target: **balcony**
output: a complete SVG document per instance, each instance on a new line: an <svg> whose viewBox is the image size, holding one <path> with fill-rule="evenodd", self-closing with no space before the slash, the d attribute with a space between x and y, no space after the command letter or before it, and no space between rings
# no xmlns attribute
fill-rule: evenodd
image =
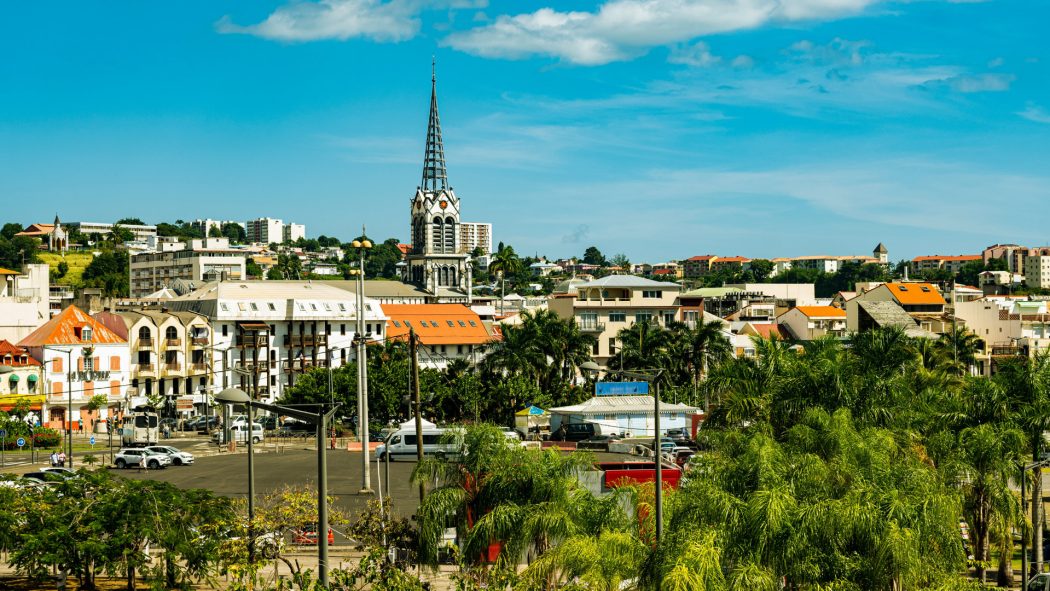
<svg viewBox="0 0 1050 591"><path fill-rule="evenodd" d="M206 363L201 362L199 363L192 363L190 367L194 373L203 373L208 371L208 367Z"/></svg>
<svg viewBox="0 0 1050 591"><path fill-rule="evenodd" d="M194 348L203 347L207 346L209 342L209 338L205 336L206 337L193 337L192 341L192 345Z"/></svg>
<svg viewBox="0 0 1050 591"><path fill-rule="evenodd" d="M136 367L136 374L140 376L149 376L151 377L156 376L156 369L154 365L149 363L145 364L139 363Z"/></svg>
<svg viewBox="0 0 1050 591"><path fill-rule="evenodd" d="M181 346L181 338L169 338L165 340L165 346L169 348L177 348Z"/></svg>
<svg viewBox="0 0 1050 591"><path fill-rule="evenodd" d="M1018 356L1024 354L1024 348L1018 345L1001 343L992 345L990 352L990 356Z"/></svg>
<svg viewBox="0 0 1050 591"><path fill-rule="evenodd" d="M605 331L606 325L604 322L589 321L579 322L578 320L577 324L581 332L590 333L600 333Z"/></svg>
<svg viewBox="0 0 1050 591"><path fill-rule="evenodd" d="M319 359L316 361L309 359L304 359L300 360L293 360L288 363L285 370L287 372L303 372L313 368L325 368L328 366L327 361L323 359Z"/></svg>
<svg viewBox="0 0 1050 591"><path fill-rule="evenodd" d="M166 375L176 375L181 373L181 364L177 362L173 363L165 363L163 366L163 373Z"/></svg>
<svg viewBox="0 0 1050 591"><path fill-rule="evenodd" d="M327 335L319 334L317 335L285 335L283 341L284 346L297 347L310 347L325 346L327 343Z"/></svg>
<svg viewBox="0 0 1050 591"><path fill-rule="evenodd" d="M240 348L265 348L267 345L267 337L263 336L258 336L250 337L238 335L235 339L234 346Z"/></svg>
<svg viewBox="0 0 1050 591"><path fill-rule="evenodd" d="M137 346L138 350L150 350L150 351L154 349L154 344L152 340L147 340L139 339Z"/></svg>

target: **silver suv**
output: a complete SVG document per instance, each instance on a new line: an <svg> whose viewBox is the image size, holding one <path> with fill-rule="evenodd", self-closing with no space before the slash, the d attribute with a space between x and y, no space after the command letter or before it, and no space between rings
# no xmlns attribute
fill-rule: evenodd
<svg viewBox="0 0 1050 591"><path fill-rule="evenodd" d="M123 448L115 456L114 465L119 469L131 467L144 467L150 469L157 469L166 467L170 465L172 461L170 455L155 452L142 448Z"/></svg>
<svg viewBox="0 0 1050 591"><path fill-rule="evenodd" d="M176 466L189 465L194 463L194 457L191 453L182 451L177 448L170 446L148 446L146 450L170 456L172 465Z"/></svg>

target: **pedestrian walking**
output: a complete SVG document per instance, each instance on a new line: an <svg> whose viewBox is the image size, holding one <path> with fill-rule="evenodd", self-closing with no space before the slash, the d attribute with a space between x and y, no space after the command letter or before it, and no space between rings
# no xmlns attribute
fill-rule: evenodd
<svg viewBox="0 0 1050 591"><path fill-rule="evenodd" d="M78 424L78 433L83 434L83 419L81 418L77 420Z"/></svg>
<svg viewBox="0 0 1050 591"><path fill-rule="evenodd" d="M57 451L53 451L50 455L50 463L52 467L57 467L58 465L58 455Z"/></svg>
<svg viewBox="0 0 1050 591"><path fill-rule="evenodd" d="M60 451L58 454L58 466L63 467L65 466L66 459L66 455L64 451Z"/></svg>

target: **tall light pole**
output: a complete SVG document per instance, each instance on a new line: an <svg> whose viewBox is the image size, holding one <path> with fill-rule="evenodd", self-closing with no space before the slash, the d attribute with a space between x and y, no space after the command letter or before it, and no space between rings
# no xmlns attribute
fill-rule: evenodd
<svg viewBox="0 0 1050 591"><path fill-rule="evenodd" d="M364 290L365 252L373 247L371 241L364 237L366 229L362 227L362 239L352 241L351 246L358 251L359 261L356 271L357 281L356 314L357 318L355 340L357 344L358 394L358 436L362 443L362 485L359 494L371 494L370 471L368 401L367 360L367 339L365 327L365 303Z"/></svg>
<svg viewBox="0 0 1050 591"><path fill-rule="evenodd" d="M216 401L228 404L241 404L247 407L250 422L255 407L281 415L290 416L316 424L316 433L318 476L318 523L317 530L319 584L324 588L328 588L328 535L327 472L326 453L324 442L327 420L338 410L336 406L327 411L314 413L288 407L263 403L252 400L248 394L239 388L228 388L215 395ZM252 423L249 422L248 436L249 446L248 451L249 541L249 555L252 556L254 542L252 521L254 517L254 482L253 457L251 443Z"/></svg>
<svg viewBox="0 0 1050 591"><path fill-rule="evenodd" d="M58 349L44 345L42 349L55 351L66 355L67 361L65 369L67 380L67 410L66 415L67 457L69 464L69 468L73 467L72 417L72 361L73 345L69 345L69 349ZM46 363L54 361L52 360L43 362Z"/></svg>

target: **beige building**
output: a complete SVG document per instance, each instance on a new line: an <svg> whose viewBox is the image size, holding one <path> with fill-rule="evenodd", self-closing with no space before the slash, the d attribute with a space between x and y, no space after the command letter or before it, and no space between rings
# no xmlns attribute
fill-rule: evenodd
<svg viewBox="0 0 1050 591"><path fill-rule="evenodd" d="M208 389L214 382L210 359L211 331L207 317L190 312L159 310L103 312L94 317L129 342L130 352L131 390L132 406L153 396L163 396L165 403L161 410L165 416L186 415L196 410L202 412L206 409Z"/></svg>
<svg viewBox="0 0 1050 591"><path fill-rule="evenodd" d="M23 273L0 268L0 338L16 343L28 335L51 317L50 307L49 268L46 264L26 264Z"/></svg>
<svg viewBox="0 0 1050 591"><path fill-rule="evenodd" d="M144 298L151 294L171 285L175 280L198 282L222 279L227 280L240 280L246 277L246 261L250 253L244 250L230 247L227 238L209 238L201 240L191 240L184 249L170 252L150 252L134 255L129 258L130 275L130 298Z"/></svg>
<svg viewBox="0 0 1050 591"><path fill-rule="evenodd" d="M460 249L462 253L469 254L476 248L481 248L486 255L493 253L492 230L492 223L486 223L462 222L459 224L460 242Z"/></svg>
<svg viewBox="0 0 1050 591"><path fill-rule="evenodd" d="M662 282L629 275L613 275L577 285L575 293L556 294L548 302L548 307L564 319L573 319L584 333L593 335L596 339L592 353L594 360L602 366L619 351L618 332L638 322L654 322L665 327L670 322L681 320L679 298L681 288L678 284Z"/></svg>
<svg viewBox="0 0 1050 591"><path fill-rule="evenodd" d="M957 320L964 324L967 329L981 339L982 346L978 356L978 372L983 375L994 373L996 364L1005 358L1021 355L1031 356L1050 347L1050 316L1046 301L1035 301L1007 296L991 296L980 300L956 303Z"/></svg>
<svg viewBox="0 0 1050 591"><path fill-rule="evenodd" d="M777 319L777 324L787 328L792 337L798 340L814 340L829 335L837 337L842 337L846 335L846 311L832 306L798 306L780 315Z"/></svg>
<svg viewBox="0 0 1050 591"><path fill-rule="evenodd" d="M1026 257L1024 261L1024 272L1025 282L1028 288L1050 289L1050 255L1035 255Z"/></svg>
<svg viewBox="0 0 1050 591"><path fill-rule="evenodd" d="M942 333L949 329L951 322L944 316L947 303L935 285L928 283L895 283L884 283L860 294L846 302L847 327L850 332L862 331L873 327L865 322L865 315L861 313L861 302L892 302L901 308L917 323L919 328L932 333Z"/></svg>

